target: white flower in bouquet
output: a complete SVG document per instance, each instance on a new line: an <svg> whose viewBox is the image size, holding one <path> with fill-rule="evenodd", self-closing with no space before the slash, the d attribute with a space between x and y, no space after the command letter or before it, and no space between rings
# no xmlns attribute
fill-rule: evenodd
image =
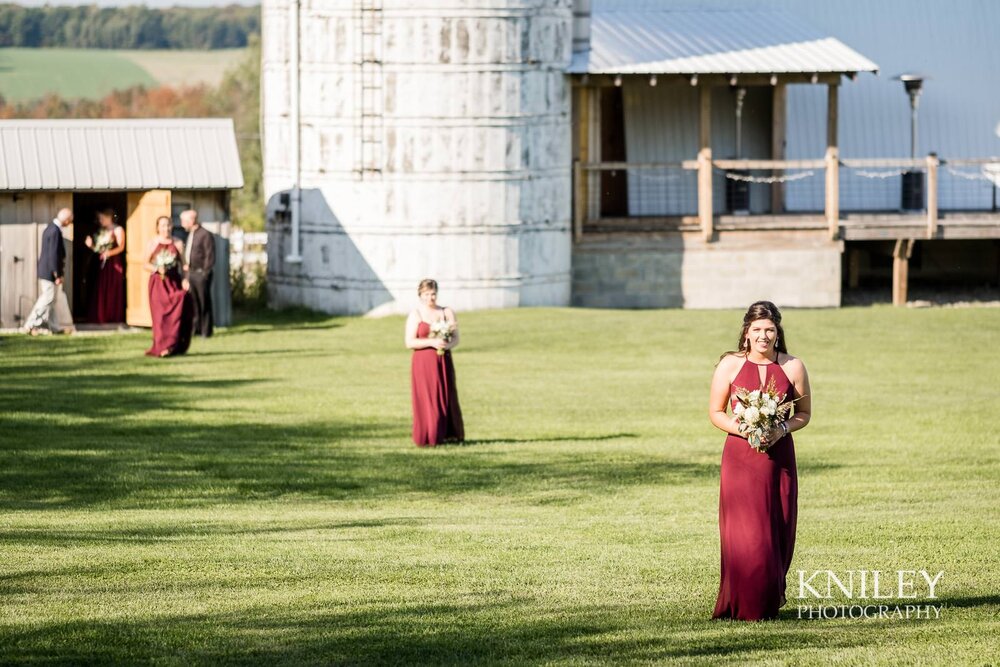
<svg viewBox="0 0 1000 667"><path fill-rule="evenodd" d="M177 263L177 255L166 249L162 250L154 256L153 264L162 279L166 271Z"/></svg>
<svg viewBox="0 0 1000 667"><path fill-rule="evenodd" d="M764 452L772 444L764 441L765 436L787 417L795 401L785 401L785 395L777 392L773 376L764 391L740 389L735 393L736 403L733 409L740 433L746 438L751 447L760 452Z"/></svg>
<svg viewBox="0 0 1000 667"><path fill-rule="evenodd" d="M102 230L91 236L92 244L92 249L94 253L99 255L112 249L114 242L114 234L109 230ZM105 265L106 259L102 257L101 264L102 269Z"/></svg>
<svg viewBox="0 0 1000 667"><path fill-rule="evenodd" d="M114 237L111 230L101 230L92 236L93 245L92 248L95 253L101 253L111 249L114 242Z"/></svg>
<svg viewBox="0 0 1000 667"><path fill-rule="evenodd" d="M441 339L449 343L455 332L455 325L445 320L439 320L430 325L430 331L431 337ZM443 356L445 353L445 349L438 349L436 354Z"/></svg>

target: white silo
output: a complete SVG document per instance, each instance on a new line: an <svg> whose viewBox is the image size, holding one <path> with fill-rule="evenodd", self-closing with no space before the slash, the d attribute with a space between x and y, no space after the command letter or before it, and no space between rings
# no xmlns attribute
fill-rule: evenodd
<svg viewBox="0 0 1000 667"><path fill-rule="evenodd" d="M312 0L264 0L262 8L264 177L269 203L269 289L275 305L300 304L333 313L395 313L413 307L417 282L426 276L439 279L443 302L461 309L568 304L570 297L571 211L570 85L563 73L572 51L573 0ZM301 208L297 213L296 182L301 188Z"/></svg>

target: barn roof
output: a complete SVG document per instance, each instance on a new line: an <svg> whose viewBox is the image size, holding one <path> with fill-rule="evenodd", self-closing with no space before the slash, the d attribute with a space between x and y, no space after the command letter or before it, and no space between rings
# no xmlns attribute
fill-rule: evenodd
<svg viewBox="0 0 1000 667"><path fill-rule="evenodd" d="M837 39L800 21L787 12L755 9L717 10L647 8L639 10L623 9L604 9L597 3L591 16L590 50L575 53L568 69L569 73L614 74L733 74L836 73L877 72L878 66Z"/></svg>
<svg viewBox="0 0 1000 667"><path fill-rule="evenodd" d="M232 119L144 119L110 120L0 120L0 191L22 190L45 191L183 189L219 189L242 188L243 180Z"/></svg>

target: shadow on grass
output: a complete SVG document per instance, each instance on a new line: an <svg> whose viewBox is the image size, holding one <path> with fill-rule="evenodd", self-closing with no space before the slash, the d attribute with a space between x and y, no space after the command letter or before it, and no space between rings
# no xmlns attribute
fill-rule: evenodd
<svg viewBox="0 0 1000 667"><path fill-rule="evenodd" d="M459 447L466 446L501 444L519 444L553 442L589 442L637 438L635 433L615 433L614 434L567 436L560 436L529 438L490 438L468 439L461 442L447 443L438 446L455 446Z"/></svg>
<svg viewBox="0 0 1000 667"><path fill-rule="evenodd" d="M656 610L612 606L560 608L521 602L446 604L345 605L332 602L310 609L279 607L252 608L228 615L164 615L146 620L79 621L1 628L0 637L9 655L30 656L39 663L52 658L69 663L129 663L170 660L186 664L464 664L483 663L534 664L592 662L636 663L682 658L735 659L789 658L789 650L860 647L878 638L813 626L799 628L771 625L749 634L710 623L665 617ZM646 617L645 626L632 626L638 614Z"/></svg>
<svg viewBox="0 0 1000 667"><path fill-rule="evenodd" d="M277 329L294 331L331 329L343 326L341 319L336 316L326 314L304 308L291 308L279 310L262 309L251 312L237 312L234 324L225 331L224 335L269 332Z"/></svg>
<svg viewBox="0 0 1000 667"><path fill-rule="evenodd" d="M996 606L1000 605L1000 595L992 595L943 598L940 602L946 607L967 608L983 606Z"/></svg>
<svg viewBox="0 0 1000 667"><path fill-rule="evenodd" d="M611 493L624 486L685 483L711 480L718 474L716 465L672 461L653 455L608 456L605 452L576 453L553 450L540 455L509 456L509 448L479 448L459 452L454 447L431 457L409 444L409 419L293 421L268 421L266 408L255 414L217 414L202 405L206 399L228 399L234 391L253 389L257 380L221 377L193 380L154 360L94 359L84 344L79 355L66 356L49 367L35 365L29 356L5 367L0 385L5 391L5 417L0 423L0 509L78 508L92 506L139 507L196 507L288 497L325 500L378 499L418 494L446 497L458 494L498 492L518 494L525 503L551 502L555 491L569 497ZM577 437L481 439L473 443L503 443L611 440L635 435L616 433ZM260 389L261 401L267 401L265 389Z"/></svg>
<svg viewBox="0 0 1000 667"><path fill-rule="evenodd" d="M38 416L8 419L1 432L25 436L15 446L9 445L0 450L0 509L68 508L110 504L129 507L191 507L269 499L284 496L332 500L379 499L415 494L445 497L458 494L502 491L506 494L520 494L525 502L559 490L578 495L614 493L623 486L708 482L718 474L716 465L667 461L659 457L631 455L627 460L609 460L606 456L550 454L543 460L516 460L496 454L427 456L411 446L371 451L376 439L397 438L403 443L410 424L403 422L364 424L319 423L290 426L261 423L245 423L211 426L197 424L169 429L148 425L125 424L92 429L69 442L60 442L54 431L32 428Z"/></svg>
<svg viewBox="0 0 1000 667"><path fill-rule="evenodd" d="M299 348L295 349L287 348L282 349L271 349L261 350L255 349L251 351L242 350L232 351L190 351L185 355L185 359L205 357L240 357L245 358L263 355L278 355L289 356L316 357L317 355L328 354L328 350L317 348L309 349Z"/></svg>

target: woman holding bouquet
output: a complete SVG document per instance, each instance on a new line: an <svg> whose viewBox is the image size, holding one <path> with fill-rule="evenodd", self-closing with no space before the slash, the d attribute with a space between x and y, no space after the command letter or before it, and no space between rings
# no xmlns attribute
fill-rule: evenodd
<svg viewBox="0 0 1000 667"><path fill-rule="evenodd" d="M152 272L148 284L149 300L153 333L153 345L146 353L150 356L163 357L186 353L189 346L192 328L192 309L189 295L182 287L182 250L170 235L172 224L170 218L162 216L157 219L157 237L151 240L146 249L147 264L146 268Z"/></svg>
<svg viewBox="0 0 1000 667"><path fill-rule="evenodd" d="M744 317L737 351L724 354L717 365L711 386L709 415L713 425L727 433L722 459L719 519L721 543L721 581L713 617L746 620L774 619L786 601L786 576L791 563L796 529L797 499L797 475L792 432L803 428L810 422L811 402L808 376L802 361L788 354L779 310L772 302L760 301L751 305ZM765 429L756 448L756 433L747 438L746 418L736 396L756 392L765 393L769 388L777 394L771 402L764 401ZM773 405L794 401L794 415L788 408L775 410Z"/></svg>
<svg viewBox="0 0 1000 667"><path fill-rule="evenodd" d="M418 286L420 304L407 318L405 333L405 345L413 351L411 367L411 385L413 416L413 442L419 446L432 446L448 441L464 441L464 426L458 399L454 367L450 351L460 343L457 322L453 309L437 306L437 282L426 278Z"/></svg>
<svg viewBox="0 0 1000 667"><path fill-rule="evenodd" d="M88 311L88 320L93 323L116 323L124 321L125 305L124 279L125 275L123 258L122 254L125 250L125 231L117 222L117 217L112 209L108 208L98 212L99 231L93 236L85 238L85 244L98 255L100 262L95 290L92 295Z"/></svg>

